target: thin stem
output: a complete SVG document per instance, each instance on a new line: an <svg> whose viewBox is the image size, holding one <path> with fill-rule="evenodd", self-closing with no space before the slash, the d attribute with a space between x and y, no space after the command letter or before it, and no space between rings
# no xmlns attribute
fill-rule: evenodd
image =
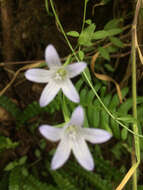
<svg viewBox="0 0 143 190"><path fill-rule="evenodd" d="M45 4L46 10L49 16L52 16L52 14L49 9L49 7L48 0L45 0Z"/></svg>
<svg viewBox="0 0 143 190"><path fill-rule="evenodd" d="M45 0L45 6L48 13L49 15L49 9L48 0Z"/></svg>
<svg viewBox="0 0 143 190"><path fill-rule="evenodd" d="M70 120L69 115L69 114L67 106L65 99L65 96L63 95L62 108L63 113L65 122L68 122Z"/></svg>
<svg viewBox="0 0 143 190"><path fill-rule="evenodd" d="M135 31L136 25L133 25L132 34L132 89L133 105L133 116L137 121L137 96L136 79L136 55L135 38ZM139 138L138 136L134 136L134 140L135 146L133 146L132 155L132 163L133 165L137 162L140 162L140 149ZM137 190L137 169L136 169L133 175L133 185L132 189L134 190ZM138 129L137 122L133 124L133 129L134 133L138 134ZM137 157L137 161L136 160Z"/></svg>
<svg viewBox="0 0 143 190"><path fill-rule="evenodd" d="M81 33L83 31L85 23L86 12L86 8L87 6L88 0L85 0L84 3L84 9L83 20Z"/></svg>
<svg viewBox="0 0 143 190"><path fill-rule="evenodd" d="M136 78L136 50L138 46L137 41L137 34L136 30L137 26L137 20L141 4L141 0L138 0L136 6L135 14L133 23L132 32L132 87L133 105L133 116L137 121L137 95ZM139 138L138 136L134 136L134 144L132 152L132 164L140 164L140 143ZM137 190L137 167L133 175L133 184L132 188L133 190ZM133 129L134 133L139 134L138 129L137 122L133 124ZM135 155L134 153L135 151Z"/></svg>
<svg viewBox="0 0 143 190"><path fill-rule="evenodd" d="M133 33L132 40L132 88L133 104L133 116L136 120L137 119L136 100L136 51L134 41L134 35ZM137 190L137 170L135 170L133 176L133 183L132 188L133 190ZM131 158L132 160L132 164L133 166L136 162L136 156L134 152L135 152L135 146L133 145ZM133 131L135 131L135 130L137 126L136 127L134 123L133 126ZM135 141L135 138L134 139Z"/></svg>

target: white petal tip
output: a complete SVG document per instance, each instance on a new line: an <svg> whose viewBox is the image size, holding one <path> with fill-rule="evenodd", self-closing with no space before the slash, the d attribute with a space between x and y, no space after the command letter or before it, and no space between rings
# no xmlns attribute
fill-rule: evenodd
<svg viewBox="0 0 143 190"><path fill-rule="evenodd" d="M54 46L52 44L48 44L50 45L46 46L45 51L46 54L48 50L49 52L52 51L54 50L52 49L56 50Z"/></svg>
<svg viewBox="0 0 143 190"><path fill-rule="evenodd" d="M39 130L42 135L44 135L46 131L45 130L45 126L41 126L40 125Z"/></svg>
<svg viewBox="0 0 143 190"><path fill-rule="evenodd" d="M76 111L78 114L80 112L82 115L84 111L83 110L82 106L78 105L80 106L76 107L74 111Z"/></svg>
<svg viewBox="0 0 143 190"><path fill-rule="evenodd" d="M40 107L44 107L48 105L49 104L46 104L40 101L39 103Z"/></svg>
<svg viewBox="0 0 143 190"><path fill-rule="evenodd" d="M75 103L80 103L80 98L79 98L75 97L77 98L74 97L70 98L72 97L67 97L69 100Z"/></svg>
<svg viewBox="0 0 143 190"><path fill-rule="evenodd" d="M93 171L94 170L94 166L92 167L87 168L88 171Z"/></svg>
<svg viewBox="0 0 143 190"><path fill-rule="evenodd" d="M80 98L78 92L75 92L77 93L73 95L72 98L68 97L71 101L75 103L79 103L80 102Z"/></svg>
<svg viewBox="0 0 143 190"><path fill-rule="evenodd" d="M55 170L59 168L56 167L51 165L51 170Z"/></svg>
<svg viewBox="0 0 143 190"><path fill-rule="evenodd" d="M39 103L40 107L44 107L48 105L53 99L49 101L48 102L46 98L45 100L45 96L42 100L42 98L40 98Z"/></svg>
<svg viewBox="0 0 143 190"><path fill-rule="evenodd" d="M63 163L62 165L58 165L54 163L51 163L51 170L56 170L63 166Z"/></svg>
<svg viewBox="0 0 143 190"><path fill-rule="evenodd" d="M82 167L88 171L93 171L94 169L94 164L93 160L90 161L81 165Z"/></svg>
<svg viewBox="0 0 143 190"><path fill-rule="evenodd" d="M99 144L102 143L104 143L111 139L112 135L112 134L105 130L100 129L102 133L102 135L99 139Z"/></svg>
<svg viewBox="0 0 143 190"><path fill-rule="evenodd" d="M104 135L105 141L103 143L111 139L112 138L112 134L107 131L106 132Z"/></svg>
<svg viewBox="0 0 143 190"><path fill-rule="evenodd" d="M83 70L87 67L87 63L85 62L81 62L82 66L83 66Z"/></svg>
<svg viewBox="0 0 143 190"><path fill-rule="evenodd" d="M93 171L94 169L94 163L90 163L88 164L84 167L87 171Z"/></svg>
<svg viewBox="0 0 143 190"><path fill-rule="evenodd" d="M80 102L80 98L75 98L77 99L72 100L73 102L78 103Z"/></svg>
<svg viewBox="0 0 143 190"><path fill-rule="evenodd" d="M60 66L61 64L60 59L57 52L55 48L52 44L51 44L47 46L45 50L45 55L46 63L48 64L49 68L53 67L54 66Z"/></svg>
<svg viewBox="0 0 143 190"><path fill-rule="evenodd" d="M29 74L30 70L27 70L24 74L25 78L29 80Z"/></svg>

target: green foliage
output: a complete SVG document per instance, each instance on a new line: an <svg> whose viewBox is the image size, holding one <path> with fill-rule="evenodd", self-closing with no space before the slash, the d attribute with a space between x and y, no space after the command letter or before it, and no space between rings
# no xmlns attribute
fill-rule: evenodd
<svg viewBox="0 0 143 190"><path fill-rule="evenodd" d="M13 141L9 138L10 137L0 136L0 152L6 149L12 149L18 146L20 144L17 142L11 142Z"/></svg>
<svg viewBox="0 0 143 190"><path fill-rule="evenodd" d="M94 94L92 90L86 85L85 84L85 80L87 80L83 77L76 83L76 87L80 94L80 104L85 108L86 116L86 127L89 123L89 126L97 127L98 128L102 128L109 131L113 133L114 137L118 139L126 140L128 136L128 132L127 129L119 127L115 120L111 119L107 112L103 109L98 100L96 99ZM60 108L60 101L61 95L59 94L53 102L46 107L42 108L41 108L37 102L34 102L26 107L22 113L18 108L9 98L5 96L1 96L0 98L0 102L1 106L5 108L8 111L14 116L16 120L18 125L22 125L23 124L34 117L45 112L52 113L59 110ZM125 102L122 104L120 104L119 99L117 93L113 96L110 94L103 93L103 92L104 87L103 87L101 82L97 82L95 86L94 87L96 90L100 95L103 102L114 115L116 115L116 118L124 123L129 127L131 123L135 122L132 117L132 116L128 114L132 107L132 100L131 98L127 98ZM9 138L2 136L0 138L0 148L1 150L9 148L15 148L18 144L17 142L13 143ZM72 112L76 105L68 100L67 98L66 100L69 111ZM138 117L138 121L143 121L142 118L142 109L138 106L139 110ZM124 88L122 91L122 97L124 98L128 93L128 88ZM138 97L137 102L139 105L143 103L143 97ZM88 76L91 82L92 81L89 70L85 71ZM104 91L106 91L106 87L105 89Z"/></svg>
<svg viewBox="0 0 143 190"><path fill-rule="evenodd" d="M83 60L85 55L84 56L84 52L80 50L79 52L78 50L78 55L81 61Z"/></svg>
<svg viewBox="0 0 143 190"><path fill-rule="evenodd" d="M96 27L95 24L92 24L90 25L82 31L79 37L78 41L79 45L90 46L92 45L92 42L91 42L93 38L94 31Z"/></svg>
<svg viewBox="0 0 143 190"><path fill-rule="evenodd" d="M110 40L115 46L120 47L122 48L123 46L123 42L118 38L114 37L110 37Z"/></svg>
<svg viewBox="0 0 143 190"><path fill-rule="evenodd" d="M18 107L15 103L10 100L11 99L6 96L0 96L0 106L1 106L5 109L15 118L19 117L19 116L21 113L20 109Z"/></svg>
<svg viewBox="0 0 143 190"><path fill-rule="evenodd" d="M123 19L111 19L113 20L109 20L109 23L108 21L104 27L104 30L108 30L116 28L119 28L119 25L122 20Z"/></svg>
<svg viewBox="0 0 143 190"><path fill-rule="evenodd" d="M79 33L76 31L69 31L71 32L67 32L67 35L74 37L79 37Z"/></svg>
<svg viewBox="0 0 143 190"><path fill-rule="evenodd" d="M72 183L67 177L63 176L62 175L61 173L57 171L53 171L47 167L55 182L60 190L78 190L78 188L73 184Z"/></svg>
<svg viewBox="0 0 143 190"><path fill-rule="evenodd" d="M87 19L86 21L85 19L85 23L89 25L93 24L92 23L91 19Z"/></svg>
<svg viewBox="0 0 143 190"><path fill-rule="evenodd" d="M90 172L87 171L82 168L76 163L72 161L69 161L65 168L63 168L57 171L53 171L50 169L50 165L46 157L45 165L45 169L48 170L43 173L41 169L39 173L39 171L33 170L30 175L28 170L26 166L18 167L13 168L6 177L5 175L0 182L0 187L4 190L58 190L74 190L89 189L106 190L110 190L114 187L111 183L112 180L117 181L119 181L122 177L122 173L117 169L113 167L111 168L109 161L105 161L104 159L100 158L95 154L95 162L97 170L97 172L96 173ZM40 175L44 175L44 181L41 181ZM41 163L43 165L42 167L43 169L44 164L42 161ZM34 175L37 173L38 171L38 175ZM76 172L76 176L75 178L75 174Z"/></svg>
<svg viewBox="0 0 143 190"><path fill-rule="evenodd" d="M48 161L46 159L46 166L47 170L52 176L55 182L59 189L63 190L65 189L69 190L76 189L74 190L81 189L89 189L106 190L110 189L109 190L113 189L113 184L111 184L112 179L113 180L117 182L123 177L123 173L122 173L117 169L113 167L111 167L111 165L109 161L105 161L103 158L99 158L99 157L100 156L96 155L96 151L94 151L94 157L96 168L96 173L84 170L84 169L75 162L69 160L65 167L57 171L53 171L50 169L50 165ZM75 178L75 174L76 172L76 176Z"/></svg>
<svg viewBox="0 0 143 190"><path fill-rule="evenodd" d="M95 32L93 36L93 39L96 40L103 39L107 37L108 37L108 32L103 30L98 30L100 31Z"/></svg>
<svg viewBox="0 0 143 190"><path fill-rule="evenodd" d="M23 124L30 119L31 119L36 116L44 112L47 112L51 114L60 109L60 96L61 95L57 96L55 100L46 107L40 107L39 103L35 101L30 104L22 111L20 110L16 104L11 101L8 97L4 96L0 96L0 106L1 106L9 112L15 119L18 125L22 125ZM7 140L8 142L8 137Z"/></svg>
<svg viewBox="0 0 143 190"><path fill-rule="evenodd" d="M95 163L97 173L101 175L102 176L104 176L104 179L108 179L110 181L115 180L113 181L117 181L116 182L121 180L123 176L123 173L119 170L113 166L111 168L111 161L105 160L103 157L102 159L102 154L101 150L99 155L98 155L96 150L93 152ZM99 149L99 145L95 145L98 146Z"/></svg>
<svg viewBox="0 0 143 190"><path fill-rule="evenodd" d="M110 57L109 53L107 49L102 47L99 47L98 50L101 56L108 61L110 61Z"/></svg>
<svg viewBox="0 0 143 190"><path fill-rule="evenodd" d="M116 70L109 64L104 64L104 66L108 71L113 72ZM108 52L109 52L109 51L108 50Z"/></svg>
<svg viewBox="0 0 143 190"><path fill-rule="evenodd" d="M22 171L22 168L16 167L18 168L13 169L11 173L10 172L9 183L9 190L40 190L38 189L43 190L56 190L56 188L54 186L44 183L37 179L33 176L28 174L29 175L24 175Z"/></svg>
<svg viewBox="0 0 143 190"><path fill-rule="evenodd" d="M80 94L80 103L85 109L86 114L89 125L89 126L97 128L101 128L106 130L112 133L115 138L123 140L126 140L129 134L129 133L126 129L119 126L116 121L112 119L109 115L103 108L91 89L87 86L85 86L84 79L80 79L76 84L76 87ZM129 113L130 113L132 106L132 99L130 98L126 98L125 103L124 101L121 105L119 99L117 94L116 93L113 97L111 93L106 93L106 91L105 91L102 96L103 87L101 82L97 82L95 86L94 87L98 93L99 93L102 100L105 105L109 109L111 113L115 115L118 120L122 121L126 126L130 127L130 123L136 122L135 121ZM75 104L74 104L67 99L66 100L69 109L71 113L75 107ZM127 87L121 90L123 100L128 94L129 90ZM138 106L139 104L138 109L143 102L143 97L138 97L137 100ZM143 122L142 115L142 109L140 109L138 120L140 121L140 118Z"/></svg>
<svg viewBox="0 0 143 190"><path fill-rule="evenodd" d="M116 29L102 30L98 31L93 34L93 39L95 40L104 39L104 38L116 35L120 34L122 31L122 29L118 28L114 28Z"/></svg>
<svg viewBox="0 0 143 190"><path fill-rule="evenodd" d="M39 103L34 101L34 102L28 105L21 114L19 118L18 117L18 121L21 125L22 124L32 118L44 112L47 112L51 114L59 110L60 108L60 102L59 104L60 100L59 102L60 97L58 95L55 100L47 106L45 107L40 107Z"/></svg>
<svg viewBox="0 0 143 190"><path fill-rule="evenodd" d="M18 166L20 166L24 165L27 159L27 156L24 156L22 157L18 160L13 160L15 161L9 162L9 163L5 168L4 170L7 171L9 171Z"/></svg>
<svg viewBox="0 0 143 190"><path fill-rule="evenodd" d="M89 172L83 169L78 165L73 163L71 163L68 165L71 171L76 172L77 176L78 175L85 180L88 181L89 184L98 190L111 190L112 188L112 184L105 180L98 174L92 173L94 172Z"/></svg>

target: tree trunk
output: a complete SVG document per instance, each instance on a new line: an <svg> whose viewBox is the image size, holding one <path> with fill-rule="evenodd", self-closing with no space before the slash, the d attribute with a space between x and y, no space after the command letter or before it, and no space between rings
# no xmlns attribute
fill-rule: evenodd
<svg viewBox="0 0 143 190"><path fill-rule="evenodd" d="M3 57L4 61L12 61L13 59L14 53L14 49L12 43L12 34L11 30L12 24L12 0L2 0L1 3L1 19L2 27L3 43Z"/></svg>

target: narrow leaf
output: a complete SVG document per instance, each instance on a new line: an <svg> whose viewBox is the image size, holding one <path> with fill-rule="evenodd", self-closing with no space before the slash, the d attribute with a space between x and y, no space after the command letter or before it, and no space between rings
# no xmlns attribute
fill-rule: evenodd
<svg viewBox="0 0 143 190"><path fill-rule="evenodd" d="M92 38L95 40L103 39L107 37L108 37L108 32L104 30L100 30L94 33Z"/></svg>
<svg viewBox="0 0 143 190"><path fill-rule="evenodd" d="M90 46L92 45L92 42L90 41L92 41L95 28L96 27L95 24L92 24L88 26L88 27L83 30L79 37L78 41L79 45Z"/></svg>
<svg viewBox="0 0 143 190"><path fill-rule="evenodd" d="M78 53L79 57L81 61L84 59L84 52L80 50Z"/></svg>
<svg viewBox="0 0 143 190"><path fill-rule="evenodd" d="M75 37L79 37L79 33L76 31L71 31L67 32L67 35L70 36Z"/></svg>
<svg viewBox="0 0 143 190"><path fill-rule="evenodd" d="M98 50L102 57L107 60L110 61L110 56L108 51L106 51L108 50L102 47L99 47Z"/></svg>
<svg viewBox="0 0 143 190"><path fill-rule="evenodd" d="M113 72L116 70L109 64L104 64L105 67L108 71Z"/></svg>
<svg viewBox="0 0 143 190"><path fill-rule="evenodd" d="M113 28L115 29L111 29L106 31L108 34L108 36L113 36L121 33L123 30L119 28Z"/></svg>
<svg viewBox="0 0 143 190"><path fill-rule="evenodd" d="M115 46L123 48L122 47L125 45L123 43L119 38L115 37L110 37L110 40Z"/></svg>
<svg viewBox="0 0 143 190"><path fill-rule="evenodd" d="M89 19L88 18L85 22L86 24L91 25L92 23L93 22Z"/></svg>
<svg viewBox="0 0 143 190"><path fill-rule="evenodd" d="M107 23L104 27L105 30L113 29L114 28L118 28L118 26L121 21L121 19L113 19L108 22Z"/></svg>

